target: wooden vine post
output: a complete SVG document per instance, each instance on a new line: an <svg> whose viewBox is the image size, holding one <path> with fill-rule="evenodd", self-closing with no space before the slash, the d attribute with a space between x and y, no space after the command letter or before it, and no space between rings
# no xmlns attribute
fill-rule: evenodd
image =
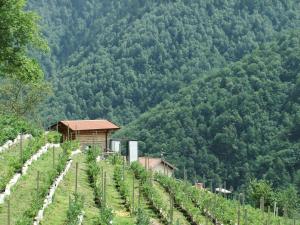
<svg viewBox="0 0 300 225"><path fill-rule="evenodd" d="M135 209L134 205L135 191L135 177L133 174L132 188L132 214L134 214Z"/></svg>
<svg viewBox="0 0 300 225"><path fill-rule="evenodd" d="M104 171L102 167L101 172L101 195L102 193L101 199L102 197L101 201L105 200L104 199Z"/></svg>
<svg viewBox="0 0 300 225"><path fill-rule="evenodd" d="M123 160L122 173L122 179L124 182L125 176L125 156L123 156Z"/></svg>
<svg viewBox="0 0 300 225"><path fill-rule="evenodd" d="M55 168L55 152L54 145L52 149L53 157L53 168Z"/></svg>
<svg viewBox="0 0 300 225"><path fill-rule="evenodd" d="M242 224L240 223L241 217L240 204L241 206L241 194L239 194L238 201L237 217L237 225L238 225Z"/></svg>
<svg viewBox="0 0 300 225"><path fill-rule="evenodd" d="M174 204L174 198L173 193L170 193L170 219L169 217L170 225L174 224L173 223L173 218Z"/></svg>
<svg viewBox="0 0 300 225"><path fill-rule="evenodd" d="M75 195L77 195L78 187L78 162L76 162L76 166L75 177Z"/></svg>
<svg viewBox="0 0 300 225"><path fill-rule="evenodd" d="M244 225L248 225L248 213L247 209L245 209L244 214Z"/></svg>
<svg viewBox="0 0 300 225"><path fill-rule="evenodd" d="M68 123L68 127L67 134L68 135L67 140L68 142L70 139L70 127Z"/></svg>
<svg viewBox="0 0 300 225"><path fill-rule="evenodd" d="M262 215L263 222L262 220L263 223L265 219L264 216L264 205L265 207L264 197L261 197L260 200L260 208Z"/></svg>
<svg viewBox="0 0 300 225"><path fill-rule="evenodd" d="M273 214L274 212L274 217L276 217L276 213L277 203L276 201L274 204L274 211Z"/></svg>
<svg viewBox="0 0 300 225"><path fill-rule="evenodd" d="M141 193L141 189L140 191L141 187L141 183L139 181L138 192L138 212L140 210L141 206L141 194L140 196Z"/></svg>
<svg viewBox="0 0 300 225"><path fill-rule="evenodd" d="M36 180L37 184L36 182L37 196L37 200L39 196L39 189L40 175L40 171L37 171L37 179Z"/></svg>
<svg viewBox="0 0 300 225"><path fill-rule="evenodd" d="M11 223L11 216L10 213L11 215L10 208L10 199L8 199L7 202L7 225L10 225Z"/></svg>
<svg viewBox="0 0 300 225"><path fill-rule="evenodd" d="M20 160L22 166L23 164L23 135L21 132L20 137Z"/></svg>
<svg viewBox="0 0 300 225"><path fill-rule="evenodd" d="M104 203L104 207L106 207L106 186L107 178L107 174L108 173L104 172L104 193L103 191L104 197L103 199Z"/></svg>
<svg viewBox="0 0 300 225"><path fill-rule="evenodd" d="M69 210L71 207L71 203L72 199L71 201L71 195L69 193Z"/></svg>
<svg viewBox="0 0 300 225"><path fill-rule="evenodd" d="M267 219L266 225L270 225L270 210L271 212L270 206L268 206L268 210Z"/></svg>

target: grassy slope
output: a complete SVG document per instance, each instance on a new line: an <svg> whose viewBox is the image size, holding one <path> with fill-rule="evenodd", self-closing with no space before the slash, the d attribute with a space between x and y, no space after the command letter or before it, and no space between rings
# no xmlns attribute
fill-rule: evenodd
<svg viewBox="0 0 300 225"><path fill-rule="evenodd" d="M42 220L42 225L54 225L63 224L67 217L67 213L69 201L69 196L74 192L75 188L75 180L76 162L80 163L79 164L78 177L78 193L84 196L84 210L85 212L84 225L92 225L94 220L96 220L99 211L96 207L93 201L93 190L89 185L87 173L87 165L85 161L85 155L81 154L74 157L73 162L70 169L65 178L59 186L55 193L54 199L53 203L49 206L45 212L45 216L43 222Z"/></svg>
<svg viewBox="0 0 300 225"><path fill-rule="evenodd" d="M153 184L153 188L154 186L156 192L158 192L161 197L162 198L164 202L168 203L170 200L170 195L165 191L163 187L162 187L156 182L154 182ZM179 221L180 224L189 224L185 217L179 210L174 207L173 215L174 215L173 221L175 222ZM203 221L205 220L204 218Z"/></svg>
<svg viewBox="0 0 300 225"><path fill-rule="evenodd" d="M36 182L37 172L39 171L41 172L40 177L40 188L44 187L45 183L45 177L43 175L48 173L53 170L52 157L52 151L48 151L48 152L39 158L39 160L34 162L29 168L27 174L22 177L13 189L10 197L11 209L11 225L14 225L16 222L29 207L31 207L31 202L33 202L35 197L36 191ZM7 204L2 204L4 205L0 205L0 221L7 221ZM56 155L62 152L61 148L56 150ZM6 201L7 203L7 198Z"/></svg>
<svg viewBox="0 0 300 225"><path fill-rule="evenodd" d="M11 179L11 178L14 174L13 168L10 165L12 159L17 158L19 159L20 157L20 144L17 144L13 146L8 150L0 154L0 181L7 178ZM23 140L23 148L25 148L30 141L29 140L25 140L24 142ZM10 180L6 180L5 183L6 183Z"/></svg>
<svg viewBox="0 0 300 225"><path fill-rule="evenodd" d="M150 206L149 203L141 193L140 200L140 202L142 209L143 207L150 218L150 219L153 224L161 224L161 223L157 217L157 216ZM130 190L132 194L132 189L133 173L130 171L126 171L125 176L125 182L126 182L128 187L130 187ZM136 178L135 180L135 206L138 201L139 195L138 186L139 188L139 182Z"/></svg>
<svg viewBox="0 0 300 225"><path fill-rule="evenodd" d="M112 206L115 216L113 222L113 224L120 224L124 225L128 224L134 224L135 222L135 217L132 217L128 211L127 212L123 204L123 199L122 201L121 197L116 188L114 179L113 178L113 173L114 167L107 161L101 161L100 163L102 167L107 174L107 203L111 208Z"/></svg>

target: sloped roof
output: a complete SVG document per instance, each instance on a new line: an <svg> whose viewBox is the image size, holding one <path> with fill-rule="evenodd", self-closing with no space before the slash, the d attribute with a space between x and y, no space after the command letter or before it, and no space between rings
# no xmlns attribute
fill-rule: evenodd
<svg viewBox="0 0 300 225"><path fill-rule="evenodd" d="M160 158L156 158L146 157L147 158L146 160L150 159L148 160L149 164L148 164L150 169L154 169L157 166L162 163L163 164L164 164L170 168L176 170L174 169L178 169L177 168L165 160L163 160ZM145 166L145 157L140 157L139 158L139 162L144 166Z"/></svg>
<svg viewBox="0 0 300 225"><path fill-rule="evenodd" d="M87 130L116 130L121 128L107 120L68 120L66 121L59 121L66 126L71 128L70 129L74 131Z"/></svg>

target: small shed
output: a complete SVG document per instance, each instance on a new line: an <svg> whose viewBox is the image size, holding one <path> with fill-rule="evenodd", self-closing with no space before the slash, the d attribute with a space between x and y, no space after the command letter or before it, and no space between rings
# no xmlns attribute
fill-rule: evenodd
<svg viewBox="0 0 300 225"><path fill-rule="evenodd" d="M78 140L81 146L83 147L92 145L96 145L102 148L102 150L107 151L109 147L109 139L112 133L121 128L113 123L107 120L66 120L60 121L58 123L51 126L51 130L56 130L63 135L63 141L70 140Z"/></svg>
<svg viewBox="0 0 300 225"><path fill-rule="evenodd" d="M175 169L177 168L165 160L161 158L143 157L139 157L139 163L145 167L145 168L168 176L172 176L174 172Z"/></svg>

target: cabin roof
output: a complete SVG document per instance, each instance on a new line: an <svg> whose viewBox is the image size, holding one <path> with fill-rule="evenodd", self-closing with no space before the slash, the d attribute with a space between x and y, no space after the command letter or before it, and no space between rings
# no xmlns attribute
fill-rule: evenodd
<svg viewBox="0 0 300 225"><path fill-rule="evenodd" d="M100 120L67 120L61 121L59 122L68 127L72 130L74 131L87 130L117 130L121 128L119 127L113 123L107 120L102 119Z"/></svg>
<svg viewBox="0 0 300 225"><path fill-rule="evenodd" d="M149 168L152 169L159 165L160 164L164 164L170 168L170 169L174 170L178 169L176 167L165 160L164 160L160 158L158 158L146 157L147 158L149 159ZM145 165L145 157L143 157L139 157L139 161L144 167Z"/></svg>

